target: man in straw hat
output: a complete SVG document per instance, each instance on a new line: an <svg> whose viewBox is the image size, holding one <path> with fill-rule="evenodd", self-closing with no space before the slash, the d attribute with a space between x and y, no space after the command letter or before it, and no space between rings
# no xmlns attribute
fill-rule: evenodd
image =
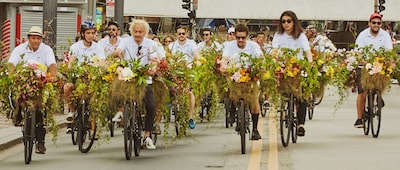
<svg viewBox="0 0 400 170"><path fill-rule="evenodd" d="M56 79L57 67L55 58L52 48L42 42L43 36L42 29L37 26L32 26L29 31L27 35L28 37L28 41L17 46L12 52L8 62L8 67L11 74L14 71L15 67L18 63L30 61L34 61L47 66L51 76L49 81L55 81ZM36 132L36 138L38 142L36 145L36 149L35 152L39 154L45 154L46 150L45 145L45 137L46 131L43 124L43 116L38 116L36 120L37 124L35 132ZM13 116L13 122L15 126L20 126L22 121L20 110L17 105L17 108Z"/></svg>

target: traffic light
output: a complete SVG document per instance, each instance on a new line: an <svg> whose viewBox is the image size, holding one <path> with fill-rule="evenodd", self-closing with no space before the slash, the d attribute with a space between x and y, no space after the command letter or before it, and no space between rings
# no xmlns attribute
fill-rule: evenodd
<svg viewBox="0 0 400 170"><path fill-rule="evenodd" d="M182 8L190 11L191 9L191 4L190 0L183 0L181 1L185 4L182 4Z"/></svg>
<svg viewBox="0 0 400 170"><path fill-rule="evenodd" d="M189 18L196 18L196 11L190 11L188 14Z"/></svg>
<svg viewBox="0 0 400 170"><path fill-rule="evenodd" d="M381 12L385 10L385 6L382 5L385 4L385 0L379 0L379 4L378 9L379 7L379 12Z"/></svg>

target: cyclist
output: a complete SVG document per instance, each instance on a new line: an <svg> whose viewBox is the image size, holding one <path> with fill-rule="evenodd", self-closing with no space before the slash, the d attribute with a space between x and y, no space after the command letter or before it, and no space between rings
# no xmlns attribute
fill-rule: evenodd
<svg viewBox="0 0 400 170"><path fill-rule="evenodd" d="M86 56L89 60L91 57L96 56L101 60L105 60L105 55L104 50L98 43L94 42L96 27L91 21L86 21L81 24L80 28L80 32L81 40L73 44L70 48L69 55L70 57L68 62L70 66L76 59L80 63L84 62ZM69 108L70 110L66 119L66 121L68 124L67 133L72 132L72 125L74 117L76 113L75 109L75 105L70 101L73 89L74 89L74 83L66 83L64 86L64 92L65 102L69 104Z"/></svg>
<svg viewBox="0 0 400 170"><path fill-rule="evenodd" d="M29 31L27 35L28 37L28 41L17 46L12 52L10 57L8 61L8 67L11 74L14 70L16 65L21 62L26 62L29 60L33 60L47 66L49 71L51 75L50 81L56 81L57 67L56 62L53 50L47 45L42 42L43 36L42 29L37 26L32 26ZM37 116L37 124L35 132L36 140L38 141L35 152L39 154L45 154L46 150L45 143L45 137L46 131L44 127L43 120L43 115ZM16 126L21 126L21 118L19 106L17 106L16 113L13 117L13 121Z"/></svg>
<svg viewBox="0 0 400 170"><path fill-rule="evenodd" d="M234 54L237 54L241 52L244 52L254 57L260 57L260 59L263 55L259 45L256 42L252 41L247 41L247 38L249 34L249 30L247 26L243 24L238 24L235 28L235 32L234 32L236 40L231 41L226 44L223 50L222 57L233 58L231 57L237 56ZM250 103L251 109L251 114L253 125L252 133L251 138L253 140L257 140L261 139L261 135L259 133L257 129L258 124L258 120L260 111L259 100L258 96L255 96L254 103Z"/></svg>
<svg viewBox="0 0 400 170"><path fill-rule="evenodd" d="M146 36L149 32L150 25L144 20L134 19L130 24L130 31L132 36L124 38L117 48L113 55L121 57L126 60L138 59L140 58L142 66L148 64L150 60L157 57L157 43L150 39L146 38ZM150 136L152 131L155 117L155 105L152 86L152 76L147 80L147 84L144 100L146 111L145 125L144 130L145 130L144 139L144 144L147 149L157 149L153 142ZM152 75L155 73L150 73L148 74Z"/></svg>
<svg viewBox="0 0 400 170"><path fill-rule="evenodd" d="M203 41L198 44L198 47L199 51L204 50L209 50L211 49L217 51L221 51L223 47L221 44L216 41L212 40L213 32L210 28L206 28L202 30Z"/></svg>
<svg viewBox="0 0 400 170"><path fill-rule="evenodd" d="M118 46L122 39L120 36L120 28L119 24L115 21L110 21L107 28L108 30L108 37L103 38L98 42L101 47L105 49L104 50L106 57L112 54Z"/></svg>
<svg viewBox="0 0 400 170"><path fill-rule="evenodd" d="M197 45L195 41L190 39L188 39L189 31L187 26L185 26L181 25L180 27L179 25L176 31L177 40L174 42L169 44L169 48L171 52L171 53L175 53L179 52L184 54L184 58L188 63L192 64L194 60L199 58L199 53ZM193 114L195 106L195 99L194 95L192 91L190 91L189 94L189 113L188 111L189 117L189 128L194 129L195 127L195 122L193 118Z"/></svg>
<svg viewBox="0 0 400 170"><path fill-rule="evenodd" d="M367 28L359 34L356 40L356 45L360 48L371 45L373 45L373 48L377 50L382 47L389 51L393 50L393 46L390 35L386 31L382 29L382 15L378 13L373 13L370 15L370 19L368 23L369 27ZM356 80L358 91L358 95L356 100L357 114L357 119L354 125L355 128L363 128L362 115L364 111L365 107L366 99L366 92L361 86L361 67L359 66L356 70Z"/></svg>
<svg viewBox="0 0 400 170"><path fill-rule="evenodd" d="M298 54L297 58L300 59L306 59L310 62L312 62L312 57L311 48L309 44L308 40L306 36L303 32L299 21L295 13L291 11L284 11L281 15L280 19L280 23L274 36L272 43L272 47L275 49L283 48L287 48L295 50L300 48L300 52ZM297 130L297 136L305 136L305 128L304 128L306 113L306 109L307 105L305 101L298 100L297 118L299 126ZM305 52L307 58L304 58L303 52Z"/></svg>

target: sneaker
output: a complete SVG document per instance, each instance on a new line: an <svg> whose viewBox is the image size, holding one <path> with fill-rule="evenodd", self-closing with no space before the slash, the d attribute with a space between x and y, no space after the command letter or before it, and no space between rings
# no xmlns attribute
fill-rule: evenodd
<svg viewBox="0 0 400 170"><path fill-rule="evenodd" d="M69 112L67 118L66 119L66 123L73 123L73 121L75 116L75 112Z"/></svg>
<svg viewBox="0 0 400 170"><path fill-rule="evenodd" d="M72 128L67 128L66 133L67 134L72 134Z"/></svg>
<svg viewBox="0 0 400 170"><path fill-rule="evenodd" d="M261 137L258 131L259 130L254 129L256 130L253 130L251 137L251 140L257 140L261 139Z"/></svg>
<svg viewBox="0 0 400 170"><path fill-rule="evenodd" d="M355 128L363 128L364 126L362 120L363 119L357 119L354 125Z"/></svg>
<svg viewBox="0 0 400 170"><path fill-rule="evenodd" d="M44 146L44 142L40 142L36 144L36 148L35 153L40 154L45 154L46 150L46 147Z"/></svg>
<svg viewBox="0 0 400 170"><path fill-rule="evenodd" d="M146 137L144 141L144 144L147 149L156 149L156 147L153 142L151 138L150 137Z"/></svg>
<svg viewBox="0 0 400 170"><path fill-rule="evenodd" d="M299 126L297 130L297 136L305 136L305 130L303 126Z"/></svg>
<svg viewBox="0 0 400 170"><path fill-rule="evenodd" d="M196 127L195 123L193 119L189 119L189 127L190 129L194 129Z"/></svg>
<svg viewBox="0 0 400 170"><path fill-rule="evenodd" d="M159 124L155 124L153 129L153 133L159 135L161 134L161 130Z"/></svg>
<svg viewBox="0 0 400 170"><path fill-rule="evenodd" d="M118 111L114 117L112 119L113 122L120 122L123 116L123 115L122 111Z"/></svg>

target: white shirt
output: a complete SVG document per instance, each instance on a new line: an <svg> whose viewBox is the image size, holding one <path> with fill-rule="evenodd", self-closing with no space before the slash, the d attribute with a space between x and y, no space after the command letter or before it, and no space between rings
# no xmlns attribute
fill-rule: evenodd
<svg viewBox="0 0 400 170"><path fill-rule="evenodd" d="M300 51L298 54L297 58L302 60L304 59L303 52L311 49L310 48L309 42L307 38L304 33L301 33L299 37L296 39L295 39L284 32L283 34L275 33L272 43L272 46L274 49L287 48L294 50L300 49Z"/></svg>
<svg viewBox="0 0 400 170"><path fill-rule="evenodd" d="M84 40L80 40L72 45L70 48L70 50L69 55L77 58L79 63L81 63L85 61L85 57L87 57L86 60L89 60L91 57L96 56L100 58L101 59L106 59L105 54L103 49L100 45L95 42L92 42L92 45L89 47L84 46L83 41Z"/></svg>
<svg viewBox="0 0 400 170"><path fill-rule="evenodd" d="M146 38L145 37L140 45L135 42L133 37L127 37L122 40L122 41L117 48L123 50L124 52L124 60L128 60L127 61L135 59L140 59L140 63L141 65L145 65L149 64L150 59L155 58L157 58L157 43L154 41L150 39ZM152 84L152 77L147 78L147 84ZM140 46L140 51L139 49Z"/></svg>
<svg viewBox="0 0 400 170"><path fill-rule="evenodd" d="M110 55L115 51L119 44L122 40L122 38L118 36L117 39L117 40L116 44L112 45L109 40L110 38L111 37L107 37L102 39L97 43L104 49L105 55L106 57Z"/></svg>
<svg viewBox="0 0 400 170"><path fill-rule="evenodd" d="M236 54L243 52L248 54L254 57L260 57L264 54L263 53L261 50L259 45L255 42L247 40L246 43L245 48L243 49L239 48L236 40L233 40L226 44L225 49L224 47L222 56L225 56L230 58L236 56Z"/></svg>
<svg viewBox="0 0 400 170"><path fill-rule="evenodd" d="M39 63L47 66L48 67L52 64L56 64L56 62L53 50L47 45L43 43L40 44L38 50L34 52L30 49L28 45L30 43L26 42L19 45L13 50L9 59L8 62L12 63L14 66L21 62L26 62L29 60L33 60L39 62Z"/></svg>
<svg viewBox="0 0 400 170"><path fill-rule="evenodd" d="M223 46L219 43L215 41L212 42L211 46L207 46L206 44L207 43L203 41L198 44L198 48L201 52L201 50L205 50L214 49L214 50L219 51L223 49Z"/></svg>
<svg viewBox="0 0 400 170"><path fill-rule="evenodd" d="M374 48L374 49L378 50L380 47L384 47L386 50L393 49L393 46L390 35L385 31L382 29L380 29L377 36L375 37L372 36L370 32L370 28L366 28L368 29L363 30L358 36L356 40L356 44L361 48L372 44Z"/></svg>
<svg viewBox="0 0 400 170"><path fill-rule="evenodd" d="M170 49L172 53L176 53L179 52L183 53L185 58L189 63L193 62L194 58L194 51L198 50L198 48L196 43L194 40L186 39L185 44L181 45L177 42L179 41L177 40L169 45L169 49Z"/></svg>

